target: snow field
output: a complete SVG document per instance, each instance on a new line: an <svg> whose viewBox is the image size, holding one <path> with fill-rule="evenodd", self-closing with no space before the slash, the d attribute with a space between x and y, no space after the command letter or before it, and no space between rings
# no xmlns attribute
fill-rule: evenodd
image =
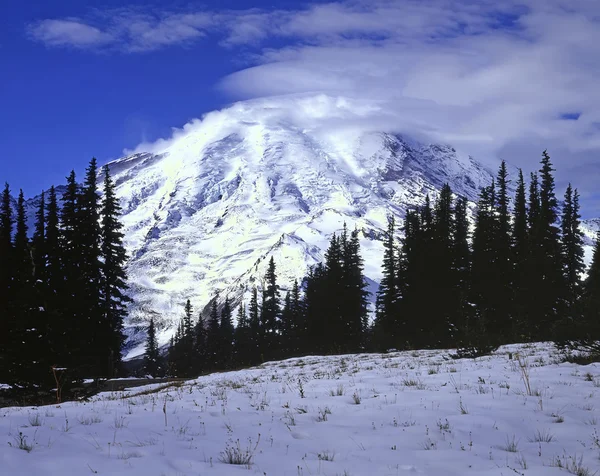
<svg viewBox="0 0 600 476"><path fill-rule="evenodd" d="M180 384L143 386L123 392L99 394L90 401L40 407L0 409L0 432L5 441L0 446L2 475L220 475L253 474L273 476L346 475L549 475L572 474L584 476L600 472L600 440L598 398L600 394L600 368L596 365L582 366L560 362L549 344L504 346L492 356L475 359L451 360L448 351L424 351L289 359L242 371L213 374Z"/></svg>

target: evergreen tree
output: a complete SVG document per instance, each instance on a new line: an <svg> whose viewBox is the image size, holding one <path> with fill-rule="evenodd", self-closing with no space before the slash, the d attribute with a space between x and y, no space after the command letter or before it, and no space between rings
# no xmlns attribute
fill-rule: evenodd
<svg viewBox="0 0 600 476"><path fill-rule="evenodd" d="M94 157L87 167L83 186L78 197L77 222L77 237L79 256L78 278L81 286L78 307L81 312L80 317L83 334L80 339L87 339L87 345L78 364L87 377L113 376L114 371L110 349L110 335L107 331L105 318L102 314L101 297L101 255L100 200L97 189L97 177L98 173L96 160Z"/></svg>
<svg viewBox="0 0 600 476"><path fill-rule="evenodd" d="M260 316L260 310L258 300L258 291L256 287L253 287L249 308L249 316L248 323L250 338L249 361L246 363L253 364L261 362L261 346L262 340L260 337L261 333Z"/></svg>
<svg viewBox="0 0 600 476"><path fill-rule="evenodd" d="M0 333L0 348L5 349L0 354L0 379L6 383L9 378L9 372L11 365L8 358L14 354L16 342L11 336L13 321L9 312L11 306L12 288L12 274L13 270L12 261L13 256L12 235L14 220L11 205L11 201L9 185L6 183L2 193L0 205L0 323L3 329Z"/></svg>
<svg viewBox="0 0 600 476"><path fill-rule="evenodd" d="M436 299L431 299L428 307L429 317L429 328L428 345L440 348L448 347L451 343L452 330L457 306L455 289L456 287L457 275L454 269L454 221L452 192L449 184L444 184L436 201L433 212L432 239L430 245L428 287L436 292Z"/></svg>
<svg viewBox="0 0 600 476"><path fill-rule="evenodd" d="M32 302L34 285L33 280L33 268L28 237L23 190L19 194L17 204L16 227L13 246L13 255L12 264L13 268L11 288L12 298L8 311L8 315L12 322L9 327L14 344L10 346L9 359L10 363L9 372L11 376L9 383L15 383L21 385L30 385L36 381L36 367L39 367L36 344L40 343L39 330L34 327L35 319ZM27 350L32 349L31 355Z"/></svg>
<svg viewBox="0 0 600 476"><path fill-rule="evenodd" d="M46 265L45 238L46 215L45 193L42 190L40 197L38 208L36 213L35 228L31 244L32 246L33 274L37 280L39 280L43 283L46 279L45 273Z"/></svg>
<svg viewBox="0 0 600 476"><path fill-rule="evenodd" d="M284 301L283 308L281 312L281 325L280 344L281 358L287 358L292 355L291 344L293 338L294 328L294 324L292 314L291 293L288 291L285 296Z"/></svg>
<svg viewBox="0 0 600 476"><path fill-rule="evenodd" d="M193 368L196 375L200 375L206 370L207 348L207 331L205 321L201 312L197 321L194 327L194 364Z"/></svg>
<svg viewBox="0 0 600 476"><path fill-rule="evenodd" d="M251 337L249 324L244 305L242 302L238 307L237 320L237 325L234 334L234 348L235 362L237 366L248 366L252 359L251 355L252 347L252 337Z"/></svg>
<svg viewBox="0 0 600 476"><path fill-rule="evenodd" d="M225 302L221 310L219 332L219 336L220 346L219 344L220 365L224 368L231 368L233 363L234 326L233 324L231 304L227 296Z"/></svg>
<svg viewBox="0 0 600 476"><path fill-rule="evenodd" d="M327 290L325 278L325 266L321 263L310 268L306 277L304 302L306 330L305 337L305 346L304 351L308 353L324 353L329 349L328 345L331 334L328 326L330 319L326 311Z"/></svg>
<svg viewBox="0 0 600 476"><path fill-rule="evenodd" d="M402 309L401 319L399 323L399 335L396 339L396 346L402 348L419 348L424 346L426 342L423 322L426 318L424 315L426 311L421 312L420 306L424 303L422 296L425 290L424 281L424 275L429 271L426 267L427 263L425 259L425 234L422 228L421 215L418 210L407 210L403 229L404 233L399 262L398 280L402 299L401 305Z"/></svg>
<svg viewBox="0 0 600 476"><path fill-rule="evenodd" d="M89 346L87 340L90 329L86 328L85 323L87 311L84 298L85 294L83 283L80 277L81 252L79 234L79 202L80 188L76 181L75 171L71 171L67 179L67 183L62 196L62 207L60 213L60 256L62 280L59 295L62 316L60 328L60 335L55 335L54 345L57 354L56 358L58 367L65 367L72 378L83 377L80 365Z"/></svg>
<svg viewBox="0 0 600 476"><path fill-rule="evenodd" d="M144 369L146 373L154 377L161 375L161 368L160 357L155 327L154 318L151 317L147 330L147 338L144 357Z"/></svg>
<svg viewBox="0 0 600 476"><path fill-rule="evenodd" d="M341 324L340 333L341 337L340 348L345 352L359 352L364 349L364 336L368 322L368 297L367 284L363 272L364 267L362 258L360 254L360 246L357 229L353 230L348 238L345 223L341 241L343 270L342 279L342 294L337 298L340 302L341 318Z"/></svg>
<svg viewBox="0 0 600 476"><path fill-rule="evenodd" d="M566 191L563 204L561 225L562 231L562 251L564 267L563 273L566 287L565 304L565 314L564 318L567 329L573 326L573 320L579 318L578 313L579 313L578 304L581 293L582 281L581 277L585 269L583 258L584 257L583 244L583 234L580 227L579 198L578 192L569 184Z"/></svg>
<svg viewBox="0 0 600 476"><path fill-rule="evenodd" d="M552 337L561 311L561 307L565 292L564 280L562 270L561 247L559 235L559 229L556 223L557 219L558 202L555 196L553 170L549 155L544 151L542 155L541 166L539 173L541 178L539 196L539 214L532 228L532 263L534 267L534 277L531 296L532 304L529 310L533 331L537 339L548 339Z"/></svg>
<svg viewBox="0 0 600 476"><path fill-rule="evenodd" d="M513 319L513 259L511 246L512 242L511 218L509 210L510 199L508 193L509 180L506 162L502 161L497 177L496 209L495 214L497 223L494 247L496 251L497 262L495 264L496 280L493 293L497 318L496 328L498 344L510 342L514 335L515 331Z"/></svg>
<svg viewBox="0 0 600 476"><path fill-rule="evenodd" d="M513 283L513 314L514 318L513 337L517 342L521 342L527 331L528 326L527 321L527 317L529 296L528 287L530 283L530 261L528 216L526 196L526 188L522 170L519 170L515 199L514 200L514 214L512 239ZM534 183L534 209L535 207L536 186Z"/></svg>
<svg viewBox="0 0 600 476"><path fill-rule="evenodd" d="M261 330L263 340L261 348L261 352L266 360L274 359L278 352L278 331L280 323L280 302L279 289L277 285L277 279L275 262L273 257L271 257L264 279L265 283L265 288L263 291L263 302L260 316Z"/></svg>
<svg viewBox="0 0 600 476"><path fill-rule="evenodd" d="M473 242L471 282L471 301L475 307L469 323L464 330L461 348L463 353L477 355L486 353L498 345L500 333L502 329L502 320L504 316L499 315L497 305L497 295L495 290L497 263L496 235L498 231L498 222L495 215L495 187L494 182L489 186L484 188L481 192L476 214Z"/></svg>
<svg viewBox="0 0 600 476"><path fill-rule="evenodd" d="M468 202L465 197L459 197L456 202L454 209L454 218L453 261L452 265L453 271L454 299L453 314L451 317L451 338L455 344L459 343L462 330L468 323L470 312L469 298L470 288L471 258L471 252L469 242L469 223L467 214Z"/></svg>
<svg viewBox="0 0 600 476"><path fill-rule="evenodd" d="M119 220L121 209L115 191L115 185L110 175L109 168L104 166L103 196L100 212L101 228L101 254L103 262L101 284L101 303L103 311L102 317L106 333L105 354L108 362L107 375L111 376L118 370L121 364L121 349L125 339L123 332L123 321L127 313L127 305L131 300L125 293L128 287L126 282L127 278L125 269L127 257L123 241L122 225Z"/></svg>
<svg viewBox="0 0 600 476"><path fill-rule="evenodd" d="M296 356L301 355L305 347L304 341L305 339L306 328L304 318L303 303L300 294L300 288L297 280L294 280L291 294L290 305L290 315L292 322L292 332L289 343L291 356Z"/></svg>
<svg viewBox="0 0 600 476"><path fill-rule="evenodd" d="M399 312L400 298L399 275L399 258L396 249L394 234L395 232L395 220L392 214L388 218L388 227L384 242L384 250L382 270L382 278L378 289L376 301L376 314L375 327L376 339L379 348L386 349L392 347L399 337Z"/></svg>
<svg viewBox="0 0 600 476"><path fill-rule="evenodd" d="M45 236L44 245L46 261L45 280L43 299L47 317L49 354L50 365L57 365L66 354L65 348L68 344L65 337L68 332L69 325L62 307L64 303L62 299L64 288L64 276L61 261L61 252L59 222L59 210L55 188L52 186L49 191L45 217Z"/></svg>
<svg viewBox="0 0 600 476"><path fill-rule="evenodd" d="M217 303L217 297L214 297L211 303L210 313L208 321L206 344L207 354L206 358L207 370L213 370L222 368L222 362L218 361L221 356L219 349L221 336L218 310Z"/></svg>

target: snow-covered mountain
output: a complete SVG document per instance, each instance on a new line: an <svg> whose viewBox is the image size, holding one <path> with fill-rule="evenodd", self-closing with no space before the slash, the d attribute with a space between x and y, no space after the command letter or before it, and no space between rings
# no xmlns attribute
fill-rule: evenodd
<svg viewBox="0 0 600 476"><path fill-rule="evenodd" d="M350 229L359 227L366 272L374 293L380 274L383 235L389 213L401 219L407 207L422 203L427 193L435 194L445 182L449 182L455 192L475 201L481 187L490 183L491 173L468 155L462 155L449 145L422 143L404 135L374 131L354 124L357 113L342 101L322 97L245 102L208 115L202 120L190 124L168 141L162 141L109 164L123 208L131 290L136 302L131 308L129 326L131 345L137 341L136 329L154 315L162 327L161 339L164 344L181 316L185 300L189 298L197 309L205 306L216 293L237 300L260 282L270 257L274 255L281 284L285 288L295 279L304 276L309 266L321 261L330 237L346 223ZM327 120L334 116L338 121L323 123L325 107ZM293 112L300 109L302 120L295 120ZM314 119L314 126L307 126L307 117Z"/></svg>
<svg viewBox="0 0 600 476"><path fill-rule="evenodd" d="M187 125L170 139L139 147L133 154L109 163L121 202L129 260L130 293L134 299L127 324L129 356L141 352L140 341L146 337L143 330L152 314L161 330L159 338L162 345L168 341L181 317L185 301L189 298L198 312L217 293L235 300L248 299L252 286L259 285L271 255L275 258L280 283L284 289L322 259L331 235L344 225L359 228L366 273L374 294L380 277L383 237L389 213L395 215L400 226L406 209L422 203L429 192L433 197L446 181L456 193L476 201L481 187L489 184L495 172L449 145L429 143L412 135L386 132L380 121L369 124L378 111L341 99L321 96L269 99L238 103ZM585 227L588 246L599 225L592 219ZM30 203L32 222L35 208L33 199Z"/></svg>

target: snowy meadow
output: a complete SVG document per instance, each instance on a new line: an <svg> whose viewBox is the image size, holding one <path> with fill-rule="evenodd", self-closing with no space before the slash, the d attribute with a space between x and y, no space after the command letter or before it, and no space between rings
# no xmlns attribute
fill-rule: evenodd
<svg viewBox="0 0 600 476"><path fill-rule="evenodd" d="M5 440L0 446L0 473L8 475L235 475L302 476L317 475L346 476L369 475L562 475L591 476L600 472L600 369L597 363L585 366L561 362L550 344L504 346L492 355L475 359L452 360L448 351L425 351L301 358L272 362L248 370L214 374L182 383L151 385L113 393L102 393L85 402L70 402L47 407L0 408L0 433Z"/></svg>

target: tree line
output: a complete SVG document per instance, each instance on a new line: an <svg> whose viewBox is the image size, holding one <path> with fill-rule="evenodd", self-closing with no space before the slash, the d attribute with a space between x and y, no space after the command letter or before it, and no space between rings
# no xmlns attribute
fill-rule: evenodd
<svg viewBox="0 0 600 476"><path fill-rule="evenodd" d="M544 150L539 171L531 173L527 184L520 169L514 197L509 196L510 180L505 161L501 164L496 179L482 189L474 214L474 227L470 227L467 217L468 202L464 197L454 197L449 186L445 184L433 206L428 196L424 205L407 213L403 229L405 237L396 241L394 220L390 218L385 245L383 276L377 298L377 312L374 329L374 343L376 348L457 347L460 355L481 355L503 344L530 341L553 341L562 346L593 349L597 338L600 306L600 252L597 241L588 279L584 280L583 239L578 191L568 184L561 207L555 193L554 171L549 154Z"/></svg>
<svg viewBox="0 0 600 476"><path fill-rule="evenodd" d="M84 183L78 184L74 170L69 174L60 199L54 186L46 193L42 193L38 203L33 232L29 238L24 195L21 189L14 208L9 185L5 185L0 202L0 318L2 325L0 336L0 382L11 384L16 388L31 387L46 388L87 378L112 377L118 372L121 364L121 350L124 340L123 323L129 298L124 294L127 288L125 268L126 258L120 220L121 211L108 167L103 168L102 197L99 192L97 159L92 159L85 172Z"/></svg>
<svg viewBox="0 0 600 476"><path fill-rule="evenodd" d="M260 293L256 286L252 289L250 303L240 303L237 310L237 327L233 323L232 303L227 296L219 306L217 295L211 301L207 318L200 314L197 320L193 318L193 307L188 299L184 309L184 315L170 343L167 358L162 357L158 348L154 320L150 320L145 356L145 371L152 375L165 375L191 376L210 371L235 368L258 364L265 361L310 354L361 352L367 348L368 332L368 295L359 243L358 230L349 231L344 224L342 232L332 237L325 255L325 262L316 265L300 283L296 280L283 298L278 284L275 260L271 257L264 278L264 286Z"/></svg>
<svg viewBox="0 0 600 476"><path fill-rule="evenodd" d="M516 193L510 197L511 182L506 163L502 162L495 180L481 190L478 202L472 212L467 198L454 195L449 185L444 185L434 202L428 195L423 206L408 210L401 229L390 216L384 243L382 278L376 298L376 314L371 325L368 321L368 299L357 230L348 233L345 225L341 234L332 237L323 263L315 266L281 298L273 257L264 278L265 284L261 293L254 287L249 304L240 303L237 313L237 326L233 326L232 303L228 297L219 305L219 295L211 299L209 316L195 319L191 302L187 301L183 318L164 358L159 354L153 320L149 325L144 367L151 375L166 374L188 376L210 371L254 365L269 360L305 355L426 348L458 348L457 356L478 356L507 343L550 340L562 347L599 352L600 322L600 239L596 240L592 262L584 280L583 239L578 191L569 184L560 205L556 196L553 166L549 154L544 150L539 171L531 173L527 183L520 169L516 178Z"/></svg>

